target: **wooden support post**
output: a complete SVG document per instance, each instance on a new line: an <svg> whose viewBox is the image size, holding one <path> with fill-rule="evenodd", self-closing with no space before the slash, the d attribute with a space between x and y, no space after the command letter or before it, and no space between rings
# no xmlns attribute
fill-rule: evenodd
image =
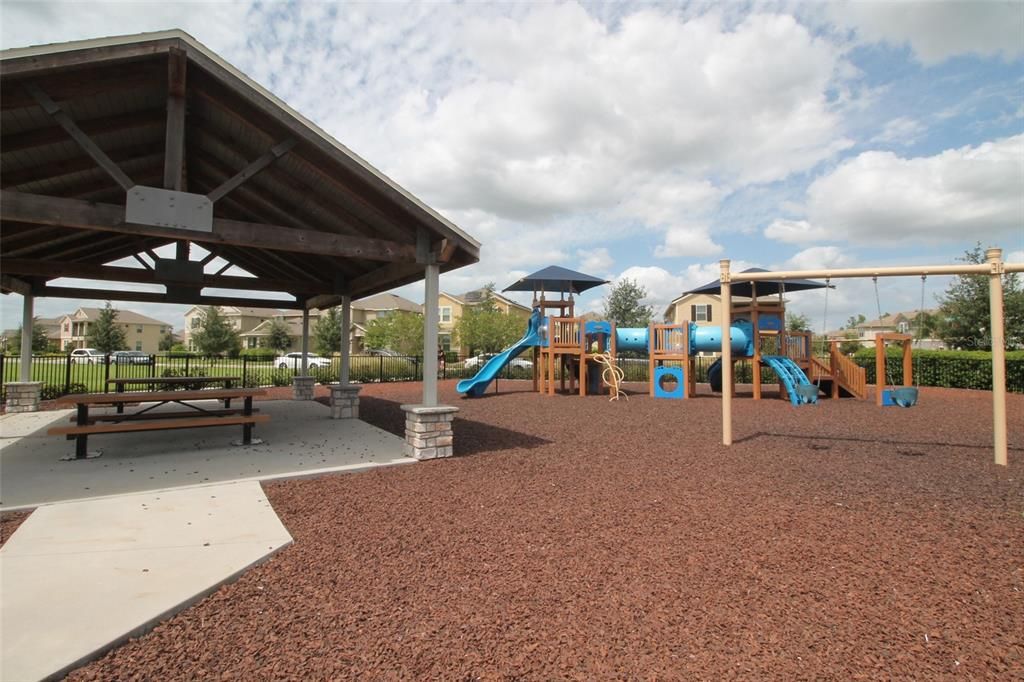
<svg viewBox="0 0 1024 682"><path fill-rule="evenodd" d="M1006 466L1008 462L1008 450L1006 408L1005 344L1002 276L1003 272L1002 253L1001 249L993 248L986 251L986 259L991 268L989 277L992 356L993 367L992 371L994 454L994 460L997 465Z"/></svg>
<svg viewBox="0 0 1024 682"><path fill-rule="evenodd" d="M350 374L351 328L351 297L345 294L342 298L341 342L340 353L340 372L339 381L342 386L348 385Z"/></svg>
<svg viewBox="0 0 1024 682"><path fill-rule="evenodd" d="M902 342L903 385L903 386L908 387L913 386L912 342L912 339L908 339Z"/></svg>
<svg viewBox="0 0 1024 682"><path fill-rule="evenodd" d="M186 81L187 59L184 51L172 48L168 53L165 152L164 157L164 176L163 187L170 190L183 191L183 176L185 140L186 94Z"/></svg>
<svg viewBox="0 0 1024 682"><path fill-rule="evenodd" d="M733 375L731 341L731 311L732 307L730 263L729 259L721 259L720 264L721 298L725 312L722 323L722 387L723 445L732 445L732 417Z"/></svg>
<svg viewBox="0 0 1024 682"><path fill-rule="evenodd" d="M19 369L19 382L26 383L31 381L32 349L32 344L34 317L34 296L31 294L23 294L23 309L22 332Z"/></svg>
<svg viewBox="0 0 1024 682"><path fill-rule="evenodd" d="M876 334L875 341L876 369L876 406L881 407L883 404L883 394L887 381L886 377L887 373L887 362L884 339L878 334Z"/></svg>

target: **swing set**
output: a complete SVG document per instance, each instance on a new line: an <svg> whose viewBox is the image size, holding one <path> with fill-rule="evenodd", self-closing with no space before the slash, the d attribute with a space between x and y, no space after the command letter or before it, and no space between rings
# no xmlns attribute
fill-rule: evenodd
<svg viewBox="0 0 1024 682"><path fill-rule="evenodd" d="M721 305L727 310L732 310L732 282L754 282L767 280L857 278L872 277L876 279L876 303L877 301L877 277L947 275L987 275L989 279L992 352L992 383L994 460L997 465L1007 465L1008 456L1006 408L1005 335L1002 276L1006 273L1024 272L1024 263L1005 263L1002 259L1002 249L992 248L985 251L986 263L979 264L789 271L732 273L729 259L720 260ZM897 401L896 391L903 391L898 398L907 402L907 407L917 402L917 387L910 385L912 374L912 355L909 348L914 337L902 334L899 339L885 338L876 339L877 356L884 362L886 340L898 341L904 344L904 386L893 389L892 400ZM723 386L732 386L733 373L730 325L727 318L722 325L722 355L721 362ZM732 444L732 391L724 390L722 396L722 443L727 446ZM878 393L882 393L883 381L892 383L885 366L876 378Z"/></svg>
<svg viewBox="0 0 1024 682"><path fill-rule="evenodd" d="M877 406L894 405L905 408L912 407L917 404L919 393L918 386L914 384L912 345L915 336L903 333L879 333L875 335L876 383L880 387L876 391L876 402ZM902 351L902 386L897 387L893 379L893 375L889 367L887 347L889 341L900 343ZM921 303L918 311L917 330L918 336L923 338L922 326L924 311L925 289L927 275L921 275ZM873 280L878 319L881 323L883 316L879 295L878 277L874 275ZM884 379L888 388L882 388L880 384Z"/></svg>

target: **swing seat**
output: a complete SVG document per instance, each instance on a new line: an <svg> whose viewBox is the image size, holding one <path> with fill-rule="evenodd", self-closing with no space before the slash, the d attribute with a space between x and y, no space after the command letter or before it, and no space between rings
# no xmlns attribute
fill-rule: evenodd
<svg viewBox="0 0 1024 682"><path fill-rule="evenodd" d="M812 403L817 403L818 394L819 390L817 385L811 384L800 384L795 387L796 393L800 400L800 402L805 404Z"/></svg>
<svg viewBox="0 0 1024 682"><path fill-rule="evenodd" d="M914 387L900 387L892 390L892 399L895 404L901 407L908 408L916 405L918 398L918 388Z"/></svg>

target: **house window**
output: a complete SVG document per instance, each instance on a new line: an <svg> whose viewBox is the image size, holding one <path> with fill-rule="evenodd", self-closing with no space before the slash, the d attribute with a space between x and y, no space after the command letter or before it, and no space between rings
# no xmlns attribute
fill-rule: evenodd
<svg viewBox="0 0 1024 682"><path fill-rule="evenodd" d="M251 336L247 338L247 347L251 349L258 348L258 338Z"/></svg>
<svg viewBox="0 0 1024 682"><path fill-rule="evenodd" d="M200 317L196 316L198 317L193 317L191 321L191 327L194 329L199 328L201 325L201 321Z"/></svg>
<svg viewBox="0 0 1024 682"><path fill-rule="evenodd" d="M711 305L708 304L691 305L691 315L694 322L709 322L713 321L712 318Z"/></svg>
<svg viewBox="0 0 1024 682"><path fill-rule="evenodd" d="M141 326L137 326L136 329L136 333L141 334L143 331L143 327Z"/></svg>
<svg viewBox="0 0 1024 682"><path fill-rule="evenodd" d="M909 326L907 322L905 321L901 321L898 325L898 329L900 333L907 333Z"/></svg>
<svg viewBox="0 0 1024 682"><path fill-rule="evenodd" d="M142 351L142 341L140 340L136 341L135 348L136 351Z"/></svg>
<svg viewBox="0 0 1024 682"><path fill-rule="evenodd" d="M452 310L450 306L440 306L439 309L439 321L443 323L447 323L451 322Z"/></svg>
<svg viewBox="0 0 1024 682"><path fill-rule="evenodd" d="M69 332L70 330L70 323L65 323L63 326L63 331L65 332Z"/></svg>
<svg viewBox="0 0 1024 682"><path fill-rule="evenodd" d="M451 351L451 334L438 334L438 340L439 344L446 353Z"/></svg>

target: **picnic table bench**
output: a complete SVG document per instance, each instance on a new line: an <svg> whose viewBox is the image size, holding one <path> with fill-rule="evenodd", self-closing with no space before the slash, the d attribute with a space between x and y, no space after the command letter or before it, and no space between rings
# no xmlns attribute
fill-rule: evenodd
<svg viewBox="0 0 1024 682"><path fill-rule="evenodd" d="M56 401L57 405L75 406L77 410L73 426L50 427L48 435L63 435L76 442L75 459L90 458L87 446L88 436L95 434L238 425L243 426L243 437L239 444L253 444L252 431L255 424L269 422L269 415L256 414L252 407L253 397L266 395L266 390L257 388L233 388L177 391L100 393L94 394L75 394L62 397ZM90 415L89 406L116 404L122 406L129 403L153 403L135 412L129 413ZM244 408L209 409L192 403L203 400L229 400L238 398L244 399ZM177 403L188 409L172 412L153 410L168 403Z"/></svg>
<svg viewBox="0 0 1024 682"><path fill-rule="evenodd" d="M116 393L124 393L128 386L144 386L174 388L181 386L197 386L207 384L223 384L223 388L230 389L241 382L241 377L235 376L216 376L214 377L123 377L107 379L107 384L113 385ZM117 403L117 413L124 413L124 403ZM225 402L225 407L230 408L230 397Z"/></svg>

